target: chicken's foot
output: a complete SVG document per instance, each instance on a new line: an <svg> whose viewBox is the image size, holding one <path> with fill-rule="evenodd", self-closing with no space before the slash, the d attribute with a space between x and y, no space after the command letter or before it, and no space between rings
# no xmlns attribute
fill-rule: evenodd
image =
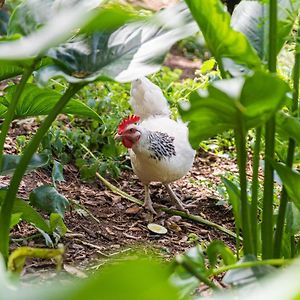
<svg viewBox="0 0 300 300"><path fill-rule="evenodd" d="M181 210L188 213L188 211L184 206L179 197L176 195L172 189L169 184L164 184L164 185L166 188L170 197L170 199L177 209Z"/></svg>
<svg viewBox="0 0 300 300"><path fill-rule="evenodd" d="M145 193L145 198L143 206L151 212L151 213L156 214L156 212L153 207L152 205L152 201L150 195L149 187L148 185L144 185Z"/></svg>

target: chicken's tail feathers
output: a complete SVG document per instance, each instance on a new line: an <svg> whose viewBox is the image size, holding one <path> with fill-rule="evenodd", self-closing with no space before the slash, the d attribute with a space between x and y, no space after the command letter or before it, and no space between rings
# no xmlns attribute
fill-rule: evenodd
<svg viewBox="0 0 300 300"><path fill-rule="evenodd" d="M131 90L131 94L130 103L133 109L135 115L140 116L142 120L146 119L150 117L161 116L165 116L170 117L170 112L169 105L160 88L145 77L132 81Z"/></svg>

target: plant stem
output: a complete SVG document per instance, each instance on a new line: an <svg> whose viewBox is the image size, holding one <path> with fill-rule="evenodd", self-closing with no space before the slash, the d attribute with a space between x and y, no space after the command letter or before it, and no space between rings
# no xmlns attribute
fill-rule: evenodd
<svg viewBox="0 0 300 300"><path fill-rule="evenodd" d="M242 217L241 219L243 236L244 252L246 254L253 254L253 244L251 231L249 210L249 206L247 194L247 186L246 167L247 161L246 138L246 132L243 120L242 119L242 113L238 111L239 117L239 124L235 131L235 139L237 151L237 159L239 170L240 191L241 203L241 213Z"/></svg>
<svg viewBox="0 0 300 300"><path fill-rule="evenodd" d="M285 220L287 204L288 202L288 196L285 188L282 187L279 210L276 227L274 247L274 257L281 257L282 240ZM300 39L300 25L298 28L296 44L294 69L293 74L293 101L291 109L292 114L295 114L298 110L299 87L300 59L300 54L297 48L298 43L298 39ZM294 140L290 138L288 145L288 150L286 164L288 167L292 168L293 164L296 144ZM291 239L291 249L294 249L294 244L292 236Z"/></svg>
<svg viewBox="0 0 300 300"><path fill-rule="evenodd" d="M221 274L225 272L233 269L244 268L249 268L256 267L262 265L275 265L279 266L288 264L292 261L291 260L281 259L267 259L269 260L256 261L252 261L241 263L230 265L224 266L217 269L213 269L211 275L215 276Z"/></svg>
<svg viewBox="0 0 300 300"><path fill-rule="evenodd" d="M219 68L222 79L226 79L227 78L227 74L224 68L223 61L222 63L222 58L220 57L215 56L215 58L217 62L217 64Z"/></svg>
<svg viewBox="0 0 300 300"><path fill-rule="evenodd" d="M199 281L204 283L208 286L215 290L219 290L217 286L204 275L196 269L195 268L188 258L184 256L178 256L176 260L178 264L179 264L184 268L190 273L198 279Z"/></svg>
<svg viewBox="0 0 300 300"><path fill-rule="evenodd" d="M56 118L63 108L71 98L83 85L71 85L62 96L56 104L53 109L49 114L40 127L25 149L18 165L10 182L10 185L5 198L2 205L0 215L0 251L6 262L8 258L9 246L9 229L11 216L15 198L20 184L23 176L25 174L26 168L35 151L37 150L42 139L50 127L52 123Z"/></svg>
<svg viewBox="0 0 300 300"><path fill-rule="evenodd" d="M265 159L264 182L263 208L262 225L262 255L263 259L267 259L272 257L273 253L273 213L274 183L274 179L273 168L271 164L274 158L275 146L275 116L272 116L267 122L265 128ZM277 0L270 0L269 9L269 30L268 67L270 72L276 73L277 45Z"/></svg>
<svg viewBox="0 0 300 300"><path fill-rule="evenodd" d="M31 66L26 69L25 70L12 98L9 104L5 117L4 121L1 127L0 140L0 169L1 169L3 158L4 147L6 136L8 132L11 123L14 117L15 111L17 105L21 95L25 87L26 83L28 79L31 75L35 67L36 63L36 60Z"/></svg>
<svg viewBox="0 0 300 300"><path fill-rule="evenodd" d="M261 141L262 127L257 127L256 130L255 142L253 158L253 170L252 175L251 196L251 225L253 237L253 253L256 257L257 255L257 238L258 234L257 229L257 222L258 224L257 217L258 195L259 186L258 181L259 162L260 158L260 147Z"/></svg>

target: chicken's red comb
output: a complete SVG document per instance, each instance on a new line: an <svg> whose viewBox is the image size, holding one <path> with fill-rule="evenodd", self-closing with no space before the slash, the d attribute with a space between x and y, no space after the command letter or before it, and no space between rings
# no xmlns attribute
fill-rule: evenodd
<svg viewBox="0 0 300 300"><path fill-rule="evenodd" d="M140 117L139 117L135 115L130 115L121 122L118 127L118 134L122 134L128 125L136 123L140 121Z"/></svg>

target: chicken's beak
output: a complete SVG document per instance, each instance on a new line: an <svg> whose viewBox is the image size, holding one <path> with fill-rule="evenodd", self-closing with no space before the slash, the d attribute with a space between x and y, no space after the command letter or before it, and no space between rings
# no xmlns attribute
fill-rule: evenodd
<svg viewBox="0 0 300 300"><path fill-rule="evenodd" d="M115 141L116 139L117 141L122 139L122 135L119 135L117 132L114 137Z"/></svg>

